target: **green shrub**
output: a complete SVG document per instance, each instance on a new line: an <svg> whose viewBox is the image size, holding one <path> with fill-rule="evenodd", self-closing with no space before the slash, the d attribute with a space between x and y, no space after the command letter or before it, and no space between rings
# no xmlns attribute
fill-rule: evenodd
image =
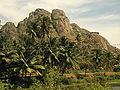
<svg viewBox="0 0 120 90"><path fill-rule="evenodd" d="M90 85L86 87L85 86L83 90L112 90L110 86L107 85L103 86L99 83L95 83L95 84Z"/></svg>
<svg viewBox="0 0 120 90"><path fill-rule="evenodd" d="M89 84L88 86L88 84L77 86L71 86L62 88L61 90L112 90L110 86L108 85L103 86L99 83L95 83L93 84Z"/></svg>
<svg viewBox="0 0 120 90"><path fill-rule="evenodd" d="M120 75L111 75L113 76L109 76L108 79L109 80L120 79Z"/></svg>
<svg viewBox="0 0 120 90"><path fill-rule="evenodd" d="M89 77L87 77L86 76L85 81L89 83L93 82L93 78Z"/></svg>
<svg viewBox="0 0 120 90"><path fill-rule="evenodd" d="M108 79L104 76L98 76L94 78L96 79L94 80L99 81L106 81Z"/></svg>
<svg viewBox="0 0 120 90"><path fill-rule="evenodd" d="M78 79L76 78L71 78L71 82L73 83L77 83L78 81Z"/></svg>
<svg viewBox="0 0 120 90"><path fill-rule="evenodd" d="M120 79L120 75L114 75L114 79Z"/></svg>
<svg viewBox="0 0 120 90"><path fill-rule="evenodd" d="M76 78L68 78L64 77L63 79L62 77L62 84L69 85L74 83L78 83L78 79Z"/></svg>
<svg viewBox="0 0 120 90"><path fill-rule="evenodd" d="M61 82L63 82L61 83L65 85L72 84L72 82L70 78L63 77Z"/></svg>
<svg viewBox="0 0 120 90"><path fill-rule="evenodd" d="M50 70L48 70L43 78L45 85L49 86L50 87L58 86L61 85L62 79L62 78L59 74L59 72L55 71L52 69Z"/></svg>
<svg viewBox="0 0 120 90"><path fill-rule="evenodd" d="M6 89L7 90L11 87L9 83L3 83L1 80L0 83L0 90L5 90Z"/></svg>
<svg viewBox="0 0 120 90"><path fill-rule="evenodd" d="M6 85L0 81L0 90L4 90L6 88L4 86Z"/></svg>

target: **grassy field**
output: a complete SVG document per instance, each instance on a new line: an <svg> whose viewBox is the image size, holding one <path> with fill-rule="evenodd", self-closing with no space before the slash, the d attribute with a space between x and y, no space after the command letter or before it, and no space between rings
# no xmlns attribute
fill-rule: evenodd
<svg viewBox="0 0 120 90"><path fill-rule="evenodd" d="M117 79L113 80L109 80L108 83L113 85L114 84L119 84L120 86L120 79Z"/></svg>
<svg viewBox="0 0 120 90"><path fill-rule="evenodd" d="M92 77L97 76L103 76L103 75L107 76L120 75L120 72L98 72L94 73L85 73L73 74L64 74L64 76L73 78L76 77L85 76L89 76L91 77L94 76Z"/></svg>

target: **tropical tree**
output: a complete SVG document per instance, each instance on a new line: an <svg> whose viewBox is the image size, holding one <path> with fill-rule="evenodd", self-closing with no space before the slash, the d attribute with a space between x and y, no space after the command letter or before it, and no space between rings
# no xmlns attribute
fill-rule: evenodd
<svg viewBox="0 0 120 90"><path fill-rule="evenodd" d="M7 63L4 59L3 61L3 57L6 55L4 53L0 52L0 70L1 74L0 72L0 77L3 76L5 71L7 71L6 68Z"/></svg>
<svg viewBox="0 0 120 90"><path fill-rule="evenodd" d="M62 73L63 74L64 74L66 70L71 68L75 69L78 68L78 60L79 52L78 54L79 50L74 42L70 42L68 39L63 36L64 37L62 37L59 39L60 43L59 44L59 48L56 54L60 62L59 64L60 66L60 70Z"/></svg>
<svg viewBox="0 0 120 90"><path fill-rule="evenodd" d="M40 62L37 61L40 61L36 59L41 59L40 56L33 57L33 59L29 60L31 59L26 59L23 53L22 54L22 51L20 55L16 54L13 54L12 57L14 57L14 61L11 63L9 68L12 68L14 75L22 76L23 78L23 74L25 78L27 73L28 73L30 77L33 73L33 77L35 75L39 76L40 75L41 77L42 73L41 75L42 70L46 69L44 68L46 67L42 66ZM38 57L40 58L37 58ZM18 60L15 60L16 59Z"/></svg>
<svg viewBox="0 0 120 90"><path fill-rule="evenodd" d="M112 66L114 59L114 58L112 54L113 53L107 52L105 52L104 55L104 61L103 62L105 63L103 67L104 67L105 70L111 70L113 65Z"/></svg>
<svg viewBox="0 0 120 90"><path fill-rule="evenodd" d="M52 28L51 25L52 25L51 21L49 17L39 17L39 19L35 22L31 22L28 26L27 32L29 36L30 34L32 38L37 37L43 39L41 40L45 39L46 34L48 39L50 37L50 33Z"/></svg>
<svg viewBox="0 0 120 90"><path fill-rule="evenodd" d="M115 60L114 64L120 64L120 54L118 54L115 59L114 62Z"/></svg>
<svg viewBox="0 0 120 90"><path fill-rule="evenodd" d="M2 75L4 76L8 76L5 78L9 78L13 76L13 73L12 68L16 66L13 65L14 61L16 61L15 54L14 56L15 51L8 51L10 52L6 52L2 53L2 51L0 57L1 57L0 62L1 60L0 67L0 71L6 74L7 75Z"/></svg>
<svg viewBox="0 0 120 90"><path fill-rule="evenodd" d="M99 49L93 49L91 53L91 57L90 55L91 59L92 57L91 62L93 63L94 67L94 68L99 69L102 67L103 63L103 58L102 51Z"/></svg>

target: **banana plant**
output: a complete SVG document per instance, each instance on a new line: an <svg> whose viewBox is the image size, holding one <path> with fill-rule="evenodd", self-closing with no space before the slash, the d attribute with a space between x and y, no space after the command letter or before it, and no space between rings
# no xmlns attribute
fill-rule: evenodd
<svg viewBox="0 0 120 90"><path fill-rule="evenodd" d="M9 52L5 55L4 53L0 52L0 57L2 57L2 63L3 61L6 62L6 69L10 70L11 74L14 74L9 76L19 75L23 77L24 74L26 78L26 73L29 73L30 75L34 74L32 75L42 76L42 72L41 74L42 70L43 70L46 68L40 64L42 63L38 61L42 60L43 57L39 55L37 55L31 59L28 58L27 60L22 52L21 51L20 55L16 52L10 51L12 52Z"/></svg>
<svg viewBox="0 0 120 90"><path fill-rule="evenodd" d="M11 64L13 61L13 57L12 59L13 52L8 52L6 53L0 52L0 71L1 73L5 73L7 77L10 76L11 76L11 66L12 68Z"/></svg>
<svg viewBox="0 0 120 90"><path fill-rule="evenodd" d="M45 69L45 67L40 64L42 63L37 62L40 60L36 60L36 58L35 57L30 60L25 58L24 54L21 52L21 57L20 55L21 59L19 60L23 62L22 68L23 67L20 71L21 72L24 72L26 78L26 73L29 73L31 76L32 73L37 75L38 76L42 76L42 75L41 71ZM44 58L39 56L38 55L39 59L40 59ZM36 55L36 57L37 57L37 56ZM22 74L23 74L24 73L22 73Z"/></svg>

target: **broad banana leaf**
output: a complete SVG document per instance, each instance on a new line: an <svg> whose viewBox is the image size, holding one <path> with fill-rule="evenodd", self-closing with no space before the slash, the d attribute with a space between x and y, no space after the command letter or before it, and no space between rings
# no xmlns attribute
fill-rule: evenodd
<svg viewBox="0 0 120 90"><path fill-rule="evenodd" d="M57 61L59 62L59 59L57 57L49 47L49 49L50 53L54 56Z"/></svg>
<svg viewBox="0 0 120 90"><path fill-rule="evenodd" d="M8 63L12 62L12 60L8 58L4 57L2 59L6 61Z"/></svg>
<svg viewBox="0 0 120 90"><path fill-rule="evenodd" d="M36 32L33 30L31 30L35 37L37 37Z"/></svg>
<svg viewBox="0 0 120 90"><path fill-rule="evenodd" d="M49 61L50 64L52 62L51 57L50 55L48 59Z"/></svg>
<svg viewBox="0 0 120 90"><path fill-rule="evenodd" d="M27 71L28 72L30 73L35 72L35 70L31 68L28 68L26 69Z"/></svg>
<svg viewBox="0 0 120 90"><path fill-rule="evenodd" d="M0 56L4 56L5 54L1 52L0 51Z"/></svg>
<svg viewBox="0 0 120 90"><path fill-rule="evenodd" d="M34 73L41 76L43 75L37 70L35 70L31 68L27 68L27 72L31 73L35 72Z"/></svg>
<svg viewBox="0 0 120 90"><path fill-rule="evenodd" d="M34 65L33 67L36 69L43 69L44 71L45 67L41 65Z"/></svg>

